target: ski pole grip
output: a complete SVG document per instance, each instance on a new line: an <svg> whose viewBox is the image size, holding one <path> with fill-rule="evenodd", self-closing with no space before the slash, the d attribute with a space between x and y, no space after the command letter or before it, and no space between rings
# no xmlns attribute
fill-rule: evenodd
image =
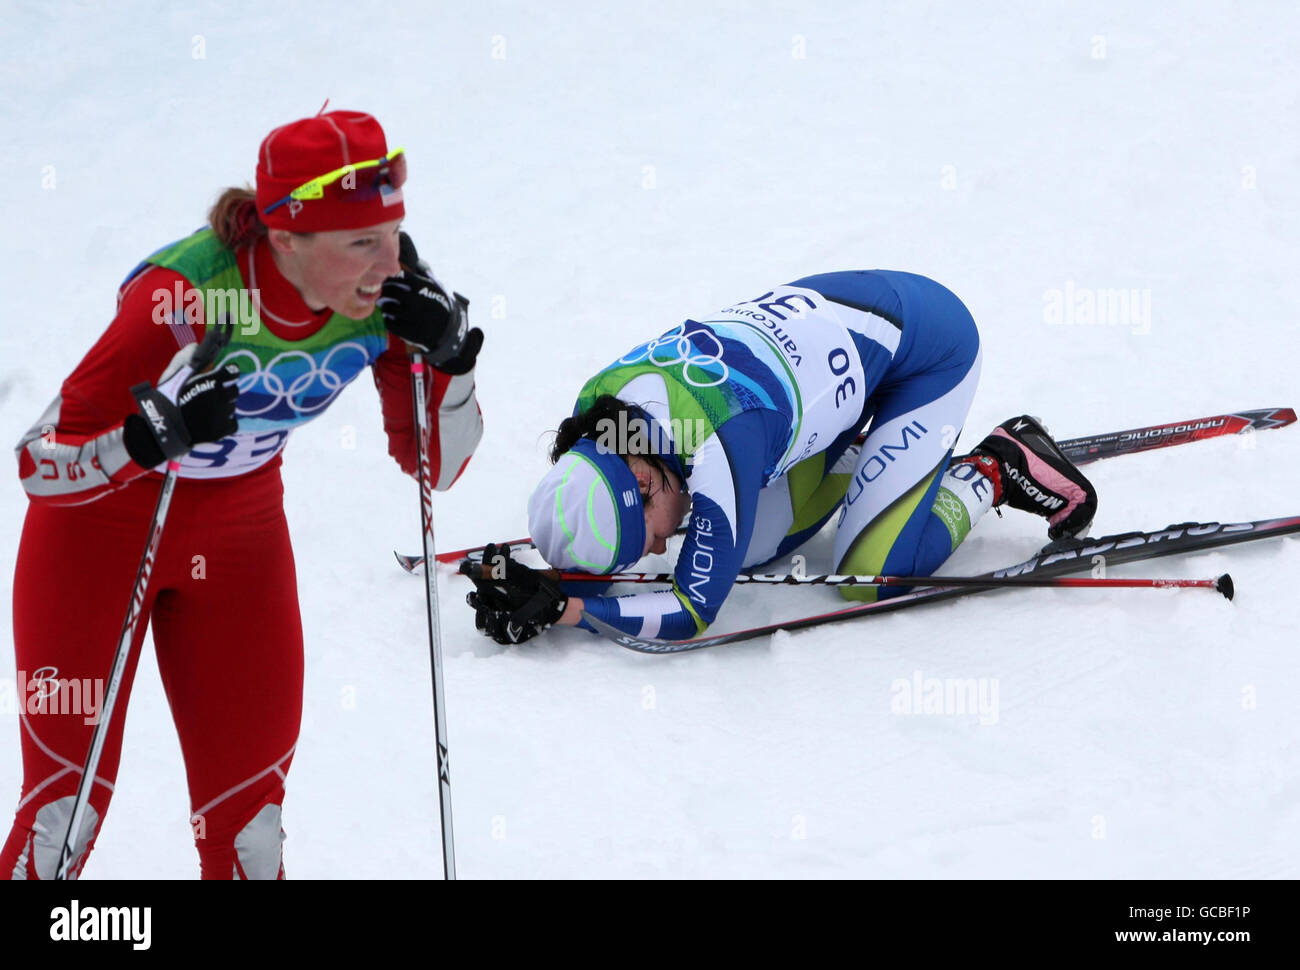
<svg viewBox="0 0 1300 970"><path fill-rule="evenodd" d="M192 373L201 373L211 367L222 350L228 345L234 329L227 316L223 313L217 323L209 326L203 340L199 345L190 361Z"/></svg>

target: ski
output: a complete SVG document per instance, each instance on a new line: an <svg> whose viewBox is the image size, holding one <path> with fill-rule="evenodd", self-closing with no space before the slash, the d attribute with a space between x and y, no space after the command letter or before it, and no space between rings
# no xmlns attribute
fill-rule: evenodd
<svg viewBox="0 0 1300 970"><path fill-rule="evenodd" d="M481 553L487 544L456 550L436 554L436 560L441 563L450 564L457 564L462 560L476 553ZM394 552L396 557L404 569L409 572L414 572L424 564L424 555L403 554ZM500 544L509 545L512 549L516 547L533 548L532 538L525 537Z"/></svg>
<svg viewBox="0 0 1300 970"><path fill-rule="evenodd" d="M1179 523L1157 531L1124 533L1098 538L1063 540L1045 547L1040 553L1023 562L984 574L986 578L1026 576L1047 577L1088 570L1097 556L1108 566L1186 553L1300 532L1300 515L1289 517L1238 523ZM629 636L585 612L584 617L593 628L617 644L633 651L657 654L685 652L753 639L784 630L790 631L890 612L929 602L935 602L986 591L998 587L978 586L949 588L925 587L900 596L723 634L680 641L659 641Z"/></svg>
<svg viewBox="0 0 1300 970"><path fill-rule="evenodd" d="M481 560L486 544L459 550L436 554L436 560L443 564L456 564L467 558L477 561ZM417 574L422 568L426 559L421 554L405 554L394 551L394 555L401 567L408 573ZM511 550L522 549L526 550L535 548L531 538L526 537L497 544L510 546ZM685 527L677 529L677 534L684 534Z"/></svg>
<svg viewBox="0 0 1300 970"><path fill-rule="evenodd" d="M1058 441L1058 446L1075 464L1084 464L1111 457L1185 444L1219 436L1240 434L1285 427L1298 420L1293 408L1272 408L1243 411ZM437 561L446 564L454 564L483 550L485 546L481 545L437 554ZM404 570L412 574L424 566L423 555L404 554L394 551L394 555ZM526 537L509 542L512 548L534 548L531 539Z"/></svg>
<svg viewBox="0 0 1300 970"><path fill-rule="evenodd" d="M1288 407L1238 412L1072 439L1057 443L1067 457L1077 464L1084 464L1109 457L1174 446L1219 436L1241 434L1284 427L1296 422L1296 412Z"/></svg>

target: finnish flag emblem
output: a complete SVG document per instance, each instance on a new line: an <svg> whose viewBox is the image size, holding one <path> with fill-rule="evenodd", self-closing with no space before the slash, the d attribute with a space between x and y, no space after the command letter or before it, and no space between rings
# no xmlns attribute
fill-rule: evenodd
<svg viewBox="0 0 1300 970"><path fill-rule="evenodd" d="M632 489L625 489L622 495L625 506L630 508L635 505L637 497L637 492Z"/></svg>

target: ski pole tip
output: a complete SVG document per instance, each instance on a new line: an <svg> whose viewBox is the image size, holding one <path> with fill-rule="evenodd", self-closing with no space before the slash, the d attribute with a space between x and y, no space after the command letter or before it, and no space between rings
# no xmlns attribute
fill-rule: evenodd
<svg viewBox="0 0 1300 970"><path fill-rule="evenodd" d="M1233 581L1230 574L1225 573L1218 577L1215 584L1215 588L1224 595L1226 599L1231 600L1234 598L1235 590Z"/></svg>

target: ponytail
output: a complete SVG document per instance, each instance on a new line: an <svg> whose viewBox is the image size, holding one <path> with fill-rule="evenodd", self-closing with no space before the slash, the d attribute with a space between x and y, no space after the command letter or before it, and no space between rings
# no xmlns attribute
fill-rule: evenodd
<svg viewBox="0 0 1300 970"><path fill-rule="evenodd" d="M248 187L231 187L223 191L209 212L209 223L218 240L230 250L251 243L267 234L267 227L261 222L257 210L254 191Z"/></svg>
<svg viewBox="0 0 1300 970"><path fill-rule="evenodd" d="M613 435L616 451L625 461L631 456L639 457L661 472L665 469L665 464L653 441L654 435L649 433L647 414L641 409L607 393L597 398L588 410L565 419L560 424L550 455L553 465L583 437L607 446ZM618 434L640 428L643 434Z"/></svg>

